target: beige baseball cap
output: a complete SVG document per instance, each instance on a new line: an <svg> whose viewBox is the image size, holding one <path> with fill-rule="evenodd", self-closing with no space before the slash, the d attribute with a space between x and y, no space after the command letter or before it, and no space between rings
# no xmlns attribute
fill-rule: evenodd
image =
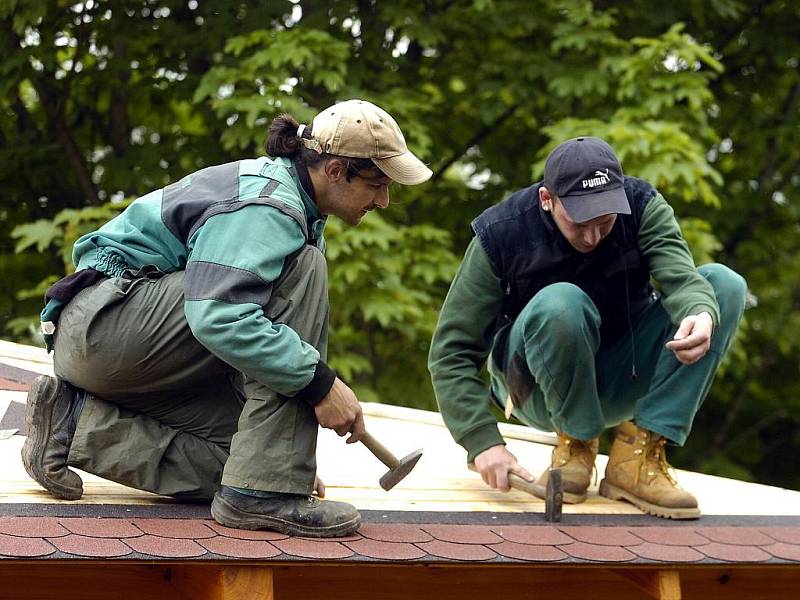
<svg viewBox="0 0 800 600"><path fill-rule="evenodd" d="M416 185L428 180L433 172L408 149L403 135L395 120L383 109L365 100L354 99L338 103L320 112L313 120L311 130L311 139L303 138L304 143L307 147L318 152L352 158L370 158L386 176L403 185Z"/></svg>

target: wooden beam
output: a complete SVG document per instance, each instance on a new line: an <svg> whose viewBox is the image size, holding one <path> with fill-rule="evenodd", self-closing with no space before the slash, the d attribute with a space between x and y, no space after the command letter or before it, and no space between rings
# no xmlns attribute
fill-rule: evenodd
<svg viewBox="0 0 800 600"><path fill-rule="evenodd" d="M111 597L116 600L169 599L176 600L170 581L170 568L165 565L120 563L112 564L98 564L92 561L72 561L60 564L47 560L24 564L3 558L0 562L0 598L11 600L43 600L51 598L62 600L106 600Z"/></svg>
<svg viewBox="0 0 800 600"><path fill-rule="evenodd" d="M581 572L577 568L530 565L521 568L481 565L416 565L357 565L314 569L275 566L275 588L276 600L306 600L317 598L328 600L405 600L412 598L444 600L486 600L494 598L552 598L560 600L580 599L605 600L643 600L647 597L638 589L626 583L606 569L590 568Z"/></svg>
<svg viewBox="0 0 800 600"><path fill-rule="evenodd" d="M173 600L213 600L220 599L219 585L223 566L218 564L205 565L189 564L167 565L166 575L170 585L169 592ZM160 600L160 597L153 597L153 600Z"/></svg>
<svg viewBox="0 0 800 600"><path fill-rule="evenodd" d="M233 565L223 567L220 579L220 600L274 600L273 568L265 566L241 566Z"/></svg>
<svg viewBox="0 0 800 600"><path fill-rule="evenodd" d="M674 569L650 569L638 568L636 569L611 569L611 571L630 581L630 582L656 600L681 600L681 588L679 571Z"/></svg>
<svg viewBox="0 0 800 600"><path fill-rule="evenodd" d="M556 598L563 600L648 600L655 598L709 599L800 598L800 565L663 565L645 565L611 569L599 564L526 565L482 564L411 564L315 563L178 562L158 564L135 562L80 560L54 560L20 561L3 558L0 562L0 599L29 600L108 600L224 600L306 600L317 598L328 600L405 600L409 598L435 598L439 600L485 600L489 598ZM633 579L640 579L639 574L653 574L650 591L657 590L659 597L632 583L630 572L636 572ZM679 573L680 590L673 586L677 578L669 572Z"/></svg>
<svg viewBox="0 0 800 600"><path fill-rule="evenodd" d="M274 600L273 570L270 566L250 565L189 564L172 566L170 581L173 587L173 597L182 600L202 599L207 600Z"/></svg>
<svg viewBox="0 0 800 600"><path fill-rule="evenodd" d="M526 565L477 564L451 565L422 564L396 565L367 565L355 563L343 563L336 565L275 565L275 600L307 600L311 598L324 598L328 600L371 600L379 596L382 600L398 600L410 598L435 598L439 600L485 600L489 598L557 598L563 600L647 600L655 596L622 579L616 570L600 564ZM677 591L674 574L661 577L665 587L662 598L676 597L685 600L704 600L723 597L727 600L763 598L800 598L800 565L665 565L661 569L654 565L631 566L624 570L629 572L634 570L674 572L679 575Z"/></svg>

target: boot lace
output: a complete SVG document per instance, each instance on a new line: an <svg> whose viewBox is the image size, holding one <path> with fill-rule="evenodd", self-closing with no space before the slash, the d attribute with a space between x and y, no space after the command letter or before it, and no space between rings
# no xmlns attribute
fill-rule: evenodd
<svg viewBox="0 0 800 600"><path fill-rule="evenodd" d="M642 471L646 471L650 482L657 476L658 472L664 475L673 487L678 487L677 480L672 476L673 467L667 462L665 449L666 439L661 437L652 442L651 435L648 433L646 437L640 442L645 448L637 448L634 452L639 455L635 479L635 484L638 485Z"/></svg>

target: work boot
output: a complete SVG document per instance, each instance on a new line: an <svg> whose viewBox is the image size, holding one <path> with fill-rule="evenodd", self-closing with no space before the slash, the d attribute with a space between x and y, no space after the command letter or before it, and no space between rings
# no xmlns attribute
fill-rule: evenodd
<svg viewBox="0 0 800 600"><path fill-rule="evenodd" d="M623 422L618 428L609 456L605 476L600 485L599 494L614 500L623 499L633 504L646 513L665 518L680 519L693 519L701 516L696 498L686 491L680 488L670 472L671 467L666 459L665 438L629 422Z"/></svg>
<svg viewBox="0 0 800 600"><path fill-rule="evenodd" d="M211 514L218 523L229 527L241 529L268 529L291 535L311 537L337 537L349 535L359 527L362 518L353 505L342 502L321 500L315 496L284 493L275 493L273 497L267 498L242 494L228 486L223 486L215 495L211 505Z"/></svg>
<svg viewBox="0 0 800 600"><path fill-rule="evenodd" d="M573 438L562 433L557 433L557 444L551 454L551 466L538 478L533 486L534 493L538 498L546 499L546 491L551 469L560 469L562 473L563 499L564 503L579 503L586 500L587 490L590 483L598 450L598 438L584 441Z"/></svg>
<svg viewBox="0 0 800 600"><path fill-rule="evenodd" d="M30 477L57 498L67 500L78 500L82 495L82 481L79 475L67 467L67 459L79 416L84 402L84 393L63 380L47 376L40 376L35 379L28 393L26 410L27 436L21 452L23 464Z"/></svg>

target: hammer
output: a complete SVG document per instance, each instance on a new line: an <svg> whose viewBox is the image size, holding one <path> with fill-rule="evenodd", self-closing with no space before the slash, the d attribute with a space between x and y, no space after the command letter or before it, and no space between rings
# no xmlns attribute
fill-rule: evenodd
<svg viewBox="0 0 800 600"><path fill-rule="evenodd" d="M560 469L552 469L547 484L545 502L545 520L552 522L560 522L562 517L563 487L561 473ZM536 491L535 482L530 482L519 476L513 473L508 473L508 478L509 486L514 489L539 497ZM473 471L478 472L478 470L473 463L469 463L468 468Z"/></svg>
<svg viewBox="0 0 800 600"><path fill-rule="evenodd" d="M384 446L371 435L367 431L361 437L360 442L364 444L376 458L377 458L390 469L380 478L379 483L382 488L387 491L391 489L409 474L419 460L422 455L422 449L418 449L405 457L399 460Z"/></svg>

